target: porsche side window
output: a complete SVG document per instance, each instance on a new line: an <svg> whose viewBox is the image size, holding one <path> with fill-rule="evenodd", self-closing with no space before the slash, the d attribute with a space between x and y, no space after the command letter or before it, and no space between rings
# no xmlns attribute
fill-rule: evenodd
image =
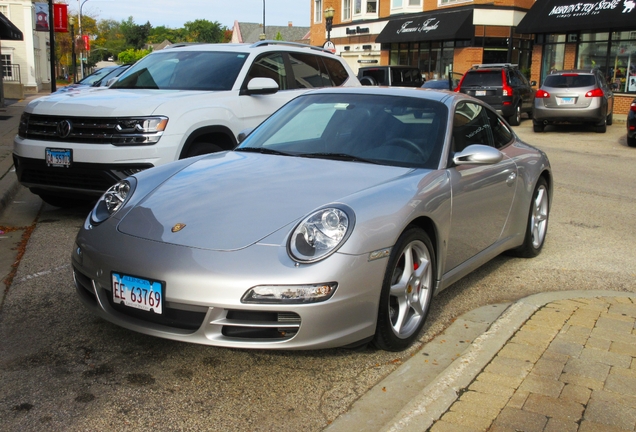
<svg viewBox="0 0 636 432"><path fill-rule="evenodd" d="M512 142L514 136L508 127L493 111L489 110L485 110L489 119L490 128L491 130L495 148L500 149Z"/></svg>
<svg viewBox="0 0 636 432"><path fill-rule="evenodd" d="M490 122L485 108L481 105L468 102L460 102L456 108L453 120L453 150L456 152L462 151L467 146L473 144L478 144L494 146Z"/></svg>

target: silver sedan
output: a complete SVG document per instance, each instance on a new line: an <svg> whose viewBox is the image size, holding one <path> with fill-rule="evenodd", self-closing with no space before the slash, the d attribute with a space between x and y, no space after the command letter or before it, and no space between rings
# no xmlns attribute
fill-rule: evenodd
<svg viewBox="0 0 636 432"><path fill-rule="evenodd" d="M546 237L553 179L546 154L520 141L503 119L482 102L460 93L422 89L363 87L312 91L287 104L247 136L236 150L186 159L135 174L109 189L94 207L77 236L72 262L78 295L84 305L103 318L128 329L164 338L225 347L272 349L309 349L368 344L387 350L405 350L419 335L434 295L504 251L524 258L539 255Z"/></svg>

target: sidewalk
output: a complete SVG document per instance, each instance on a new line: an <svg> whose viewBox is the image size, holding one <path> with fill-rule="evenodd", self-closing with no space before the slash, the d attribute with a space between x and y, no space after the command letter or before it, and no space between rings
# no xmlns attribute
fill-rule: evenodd
<svg viewBox="0 0 636 432"><path fill-rule="evenodd" d="M457 353L464 341L457 339L479 320L473 311L469 320L462 316L440 336L431 342L357 402L350 411L339 418L329 427L328 431L362 430L443 432L448 431L636 431L636 294L605 291L566 291L533 295L510 305L494 322L461 353ZM401 381L399 376L424 373L421 352L433 363L443 354L438 351L433 359L430 353L442 346L447 353L456 353L451 364L405 404L398 414L388 420L382 418L382 405L397 394L406 391L413 376Z"/></svg>

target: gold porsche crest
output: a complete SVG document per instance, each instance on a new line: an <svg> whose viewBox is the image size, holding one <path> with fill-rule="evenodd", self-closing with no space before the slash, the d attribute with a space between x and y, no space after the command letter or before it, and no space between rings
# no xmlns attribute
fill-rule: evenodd
<svg viewBox="0 0 636 432"><path fill-rule="evenodd" d="M181 223L177 223L172 227L171 231L174 233L181 231L182 229L186 227L186 224Z"/></svg>

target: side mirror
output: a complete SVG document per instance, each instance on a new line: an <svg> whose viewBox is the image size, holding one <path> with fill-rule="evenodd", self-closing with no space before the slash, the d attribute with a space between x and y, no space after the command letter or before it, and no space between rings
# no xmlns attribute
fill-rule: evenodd
<svg viewBox="0 0 636 432"><path fill-rule="evenodd" d="M249 128L251 129L245 129L239 132L238 137L237 136L239 145L241 143L242 143L253 130L253 128Z"/></svg>
<svg viewBox="0 0 636 432"><path fill-rule="evenodd" d="M468 146L462 151L453 155L453 162L457 165L467 165L471 164L486 165L494 164L500 162L503 158L503 153L492 147L479 144L473 144Z"/></svg>
<svg viewBox="0 0 636 432"><path fill-rule="evenodd" d="M537 82L533 80L533 81L530 82L530 85L534 87L535 86L537 85Z"/></svg>
<svg viewBox="0 0 636 432"><path fill-rule="evenodd" d="M247 89L242 90L240 93L242 95L257 95L272 94L276 93L279 89L278 83L274 79L270 78L257 77L252 79L248 82Z"/></svg>
<svg viewBox="0 0 636 432"><path fill-rule="evenodd" d="M106 83L106 87L110 87L112 84L116 82L118 78L116 77L109 79Z"/></svg>

